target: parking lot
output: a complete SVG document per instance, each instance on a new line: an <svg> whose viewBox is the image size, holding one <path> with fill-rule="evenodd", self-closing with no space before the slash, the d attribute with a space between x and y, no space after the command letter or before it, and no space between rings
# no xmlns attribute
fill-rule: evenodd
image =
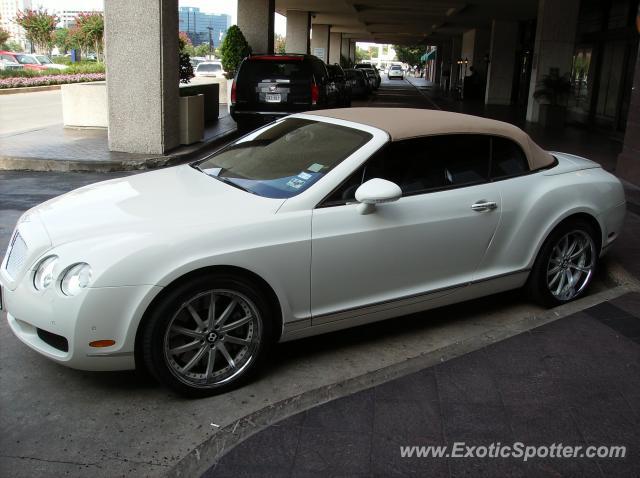
<svg viewBox="0 0 640 478"><path fill-rule="evenodd" d="M464 304L278 346L268 370L256 382L228 394L200 400L185 400L133 372L94 373L74 371L54 364L24 346L13 335L4 319L0 324L0 435L0 473L4 476L159 476L167 473L193 477L212 467L225 451L262 428L317 405L399 378L554 322L607 300L617 299L635 288L634 278L623 269L620 252L604 263L588 297L550 311L532 305L515 291ZM125 173L26 173L0 172L0 249L5 250L17 218L29 208L45 200L85 184L120 176ZM375 96L356 105L440 108L435 101L405 80L385 80ZM631 250L637 244L638 218L632 215L629 227L618 241ZM638 360L627 343L627 360ZM223 476L235 476L232 462ZM550 429L548 437L542 435L536 438L556 440ZM638 408L630 407L636 421ZM613 442L625 437L612 435Z"/></svg>

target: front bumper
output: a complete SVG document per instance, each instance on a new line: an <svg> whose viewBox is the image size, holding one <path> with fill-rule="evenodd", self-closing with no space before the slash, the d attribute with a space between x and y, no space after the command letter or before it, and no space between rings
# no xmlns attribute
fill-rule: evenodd
<svg viewBox="0 0 640 478"><path fill-rule="evenodd" d="M23 281L14 290L10 290L0 274L3 299L3 309L12 332L26 345L50 359L72 368L99 371L135 369L134 351L136 331L146 308L161 288L156 286L134 286L87 289L75 297L66 297L53 287L43 292L36 291L28 281ZM115 345L100 348L90 347L89 343L98 340L115 340Z"/></svg>

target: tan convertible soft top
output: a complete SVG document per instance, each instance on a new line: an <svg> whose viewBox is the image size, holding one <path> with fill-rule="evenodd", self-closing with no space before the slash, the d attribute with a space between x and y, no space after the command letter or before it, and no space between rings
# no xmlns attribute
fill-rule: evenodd
<svg viewBox="0 0 640 478"><path fill-rule="evenodd" d="M435 110L404 108L375 108L361 107L357 108L329 109L311 112L308 114L355 122L371 126L386 131L393 141L432 135L451 134L488 134L506 137L511 139L519 144L527 156L530 168L534 170L550 166L555 161L552 155L541 148L521 129L508 123L470 115Z"/></svg>

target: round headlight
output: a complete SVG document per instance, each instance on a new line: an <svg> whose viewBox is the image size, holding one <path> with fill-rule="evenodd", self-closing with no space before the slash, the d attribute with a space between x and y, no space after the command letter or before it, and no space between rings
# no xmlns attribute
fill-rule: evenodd
<svg viewBox="0 0 640 478"><path fill-rule="evenodd" d="M91 284L92 274L92 269L87 263L80 263L71 267L65 272L61 281L61 289L64 294L68 296L72 296L76 295Z"/></svg>
<svg viewBox="0 0 640 478"><path fill-rule="evenodd" d="M38 290L44 290L48 288L53 284L54 280L54 269L56 265L58 260L58 256L51 256L41 261L36 270L34 277L34 287Z"/></svg>

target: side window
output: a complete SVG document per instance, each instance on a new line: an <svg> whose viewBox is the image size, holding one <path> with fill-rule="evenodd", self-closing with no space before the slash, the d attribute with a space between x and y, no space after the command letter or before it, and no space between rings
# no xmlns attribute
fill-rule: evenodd
<svg viewBox="0 0 640 478"><path fill-rule="evenodd" d="M314 77L317 84L321 84L324 83L324 79L328 76L327 70L323 63L317 60L313 60L312 65Z"/></svg>
<svg viewBox="0 0 640 478"><path fill-rule="evenodd" d="M500 137L492 137L492 144L491 180L494 180L523 174L529 171L529 167L527 159L521 147L511 140Z"/></svg>
<svg viewBox="0 0 640 478"><path fill-rule="evenodd" d="M404 196L482 183L488 181L490 160L490 136L470 135L447 135L426 137L393 142L389 144L367 161L365 165L355 172L322 203L326 206L342 204L355 200L355 191L360 184L374 178L382 178L398 184L402 190Z"/></svg>

